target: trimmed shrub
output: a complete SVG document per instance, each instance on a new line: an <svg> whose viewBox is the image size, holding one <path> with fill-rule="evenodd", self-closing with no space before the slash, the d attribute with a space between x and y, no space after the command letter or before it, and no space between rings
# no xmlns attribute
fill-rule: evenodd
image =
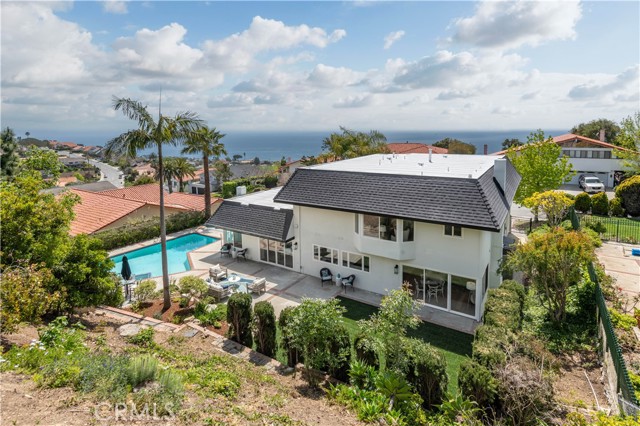
<svg viewBox="0 0 640 426"><path fill-rule="evenodd" d="M236 196L236 186L245 186L250 187L251 183L250 179L244 178L245 179L240 179L229 181L223 183L221 189L222 197L226 199Z"/></svg>
<svg viewBox="0 0 640 426"><path fill-rule="evenodd" d="M610 209L610 212L611 216L622 217L624 217L625 210L622 206L622 200L616 196L616 197L611 200L609 205Z"/></svg>
<svg viewBox="0 0 640 426"><path fill-rule="evenodd" d="M507 329L498 326L484 325L480 325L476 330L475 338L472 347L472 356L475 361L484 366L490 369L503 365L506 361L506 352L511 346L514 340L514 334Z"/></svg>
<svg viewBox="0 0 640 426"><path fill-rule="evenodd" d="M622 202L622 206L626 211L626 213L632 216L640 216L640 175L637 175L624 180L621 184L617 186L615 193L616 197L620 198Z"/></svg>
<svg viewBox="0 0 640 426"><path fill-rule="evenodd" d="M295 349L290 346L290 334L288 328L293 313L296 307L289 306L282 310L278 319L278 325L281 331L281 338L280 345L287 355L287 365L290 367L294 367L299 362L303 362L302 355Z"/></svg>
<svg viewBox="0 0 640 426"><path fill-rule="evenodd" d="M592 210L592 214L597 215L608 216L609 212L609 202L606 193L602 192L594 195L591 198L592 205L591 210Z"/></svg>
<svg viewBox="0 0 640 426"><path fill-rule="evenodd" d="M273 305L267 301L260 301L255 304L254 309L254 318L253 325L254 339L257 345L257 351L272 358L276 351L276 319Z"/></svg>
<svg viewBox="0 0 640 426"><path fill-rule="evenodd" d="M460 391L464 397L468 398L477 403L479 407L488 407L493 403L497 395L498 385L490 370L474 361L470 359L466 359L461 363L458 378L458 386Z"/></svg>
<svg viewBox="0 0 640 426"><path fill-rule="evenodd" d="M608 231L606 227L602 222L598 221L593 221L595 222L590 222L586 224L586 228L589 229L593 230L596 234L602 234Z"/></svg>
<svg viewBox="0 0 640 426"><path fill-rule="evenodd" d="M330 349L333 354L341 354L342 356L336 357L336 364L326 366L326 369L332 377L344 382L349 382L349 369L351 358L351 341L349 333L345 326L342 325L336 329L334 334L330 341Z"/></svg>
<svg viewBox="0 0 640 426"><path fill-rule="evenodd" d="M227 321L229 325L228 336L230 339L250 348L253 343L251 330L252 314L252 298L250 294L242 293L235 293L229 297L227 305Z"/></svg>
<svg viewBox="0 0 640 426"><path fill-rule="evenodd" d="M498 289L489 289L485 307L484 324L497 327L504 327L514 332L520 329L522 320L521 302L517 294L506 289L498 288Z"/></svg>
<svg viewBox="0 0 640 426"><path fill-rule="evenodd" d="M579 193L575 198L575 202L574 206L576 210L583 213L588 213L591 208L591 197L586 193Z"/></svg>
<svg viewBox="0 0 640 426"><path fill-rule="evenodd" d="M272 188L276 187L278 182L278 176L276 175L269 175L264 177L264 183L265 187L269 189Z"/></svg>
<svg viewBox="0 0 640 426"><path fill-rule="evenodd" d="M500 286L501 289L507 290L517 295L520 303L520 310L524 309L524 305L526 297L526 291L523 285L513 280L504 280Z"/></svg>
<svg viewBox="0 0 640 426"><path fill-rule="evenodd" d="M179 281L178 285L180 293L195 296L196 298L200 298L207 293L208 287L205 281L201 278L193 276L183 276Z"/></svg>
<svg viewBox="0 0 640 426"><path fill-rule="evenodd" d="M428 409L443 402L448 383L448 377L446 371L446 360L441 352L421 340L411 338L403 339L404 348L408 361L406 376L407 381L412 385L416 392L422 397L424 407Z"/></svg>
<svg viewBox="0 0 640 426"><path fill-rule="evenodd" d="M139 302L146 302L154 298L158 295L158 291L156 291L157 283L153 280L148 279L141 282L137 285L133 291L133 295L135 299Z"/></svg>

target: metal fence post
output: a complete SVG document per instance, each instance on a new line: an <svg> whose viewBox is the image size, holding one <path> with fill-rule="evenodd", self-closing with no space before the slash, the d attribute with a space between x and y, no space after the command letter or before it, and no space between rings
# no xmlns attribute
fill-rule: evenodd
<svg viewBox="0 0 640 426"><path fill-rule="evenodd" d="M532 228L533 218L530 218L529 225L529 233L531 233L532 232Z"/></svg>
<svg viewBox="0 0 640 426"><path fill-rule="evenodd" d="M619 232L620 222L618 221L616 221L616 242L619 242Z"/></svg>

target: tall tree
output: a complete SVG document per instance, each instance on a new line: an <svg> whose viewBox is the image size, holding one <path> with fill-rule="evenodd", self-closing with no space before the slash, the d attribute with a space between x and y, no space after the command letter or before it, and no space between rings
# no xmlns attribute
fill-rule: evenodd
<svg viewBox="0 0 640 426"><path fill-rule="evenodd" d="M515 138L506 138L502 143L502 149L505 150L510 149L508 148L522 146L523 144L519 139Z"/></svg>
<svg viewBox="0 0 640 426"><path fill-rule="evenodd" d="M602 118L600 119L593 120L586 123L581 123L573 127L570 132L574 134L594 139L599 140L600 136L600 130L605 129L605 142L614 143L619 132L620 132L620 128L614 121Z"/></svg>
<svg viewBox="0 0 640 426"><path fill-rule="evenodd" d="M1 132L0 139L0 176L11 178L15 174L18 162L18 157L16 151L18 147L14 132L11 128L7 127Z"/></svg>
<svg viewBox="0 0 640 426"><path fill-rule="evenodd" d="M506 155L522 178L514 199L518 204L522 205L524 200L539 192L557 189L563 184L569 182L575 173L567 158L561 155L561 147L555 143L551 137L546 137L541 129L527 136L527 144L517 149L513 147L508 150Z"/></svg>
<svg viewBox="0 0 640 426"><path fill-rule="evenodd" d="M110 140L105 147L106 154L119 153L128 157L135 157L139 150L153 147L157 149L158 174L163 177L163 162L162 149L164 145L176 145L202 126L202 122L196 114L190 111L178 113L173 117L164 116L159 110L157 121L152 117L146 106L136 100L114 97L113 106L116 111L121 110L126 117L137 122L138 128L124 133ZM171 307L166 243L166 230L164 200L164 190L163 185L159 185L160 197L160 222L161 244L161 255L163 275L163 281L164 311Z"/></svg>
<svg viewBox="0 0 640 426"><path fill-rule="evenodd" d="M185 145L182 151L183 154L201 154L203 159L205 194L204 193L205 209L205 215L208 219L211 215L211 189L209 159L212 157L217 161L223 155L228 155L224 145L219 141L226 135L217 131L215 127L209 129L205 124L196 132L190 135L185 142Z"/></svg>
<svg viewBox="0 0 640 426"><path fill-rule="evenodd" d="M621 129L616 139L615 144L626 149L627 150L616 150L615 155L618 157L623 159L623 164L631 169L631 174L640 174L640 111L636 111L634 114L623 119L620 124Z"/></svg>
<svg viewBox="0 0 640 426"><path fill-rule="evenodd" d="M35 172L39 173L47 180L46 182L48 186L54 186L58 179L62 170L62 165L58 159L57 155L54 151L40 149L32 144L27 151L25 158L19 165L19 174L29 174Z"/></svg>
<svg viewBox="0 0 640 426"><path fill-rule="evenodd" d="M472 155L476 153L476 149L475 145L470 144L454 138L448 137L434 143L433 145L437 147L444 148L448 149L449 154L470 154Z"/></svg>
<svg viewBox="0 0 640 426"><path fill-rule="evenodd" d="M216 180L220 186L231 178L233 174L230 168L229 163L219 160L214 163L214 173Z"/></svg>
<svg viewBox="0 0 640 426"><path fill-rule="evenodd" d="M191 178L195 177L196 168L187 159L183 157L179 157L175 159L174 167L175 167L174 173L174 177L178 180L178 191L183 193L184 189L184 181L187 177Z"/></svg>
<svg viewBox="0 0 640 426"><path fill-rule="evenodd" d="M372 130L368 133L354 131L340 126L341 133L332 133L323 140L322 149L332 156L334 160L340 160L368 155L378 153L386 153L390 152L386 143L387 139L380 131Z"/></svg>

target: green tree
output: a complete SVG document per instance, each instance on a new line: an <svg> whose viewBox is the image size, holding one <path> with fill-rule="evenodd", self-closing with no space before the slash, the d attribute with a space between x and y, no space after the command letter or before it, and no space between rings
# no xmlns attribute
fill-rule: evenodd
<svg viewBox="0 0 640 426"><path fill-rule="evenodd" d="M135 186L149 184L154 183L157 181L152 177L147 175L143 175L139 177L132 183L132 186Z"/></svg>
<svg viewBox="0 0 640 426"><path fill-rule="evenodd" d="M583 268L595 258L593 242L587 234L581 231L570 231L558 227L546 232L539 232L530 234L527 242L519 245L506 259L504 267L508 270L515 270L524 272L529 278L540 300L554 323L561 324L566 314L567 297L570 287L574 286L581 280Z"/></svg>
<svg viewBox="0 0 640 426"><path fill-rule="evenodd" d="M524 200L536 193L557 189L563 184L569 182L575 173L568 159L561 155L561 147L555 143L551 137L546 138L542 129L530 134L526 145L518 149L512 147L508 150L506 155L522 178L514 199L519 204L523 204Z"/></svg>
<svg viewBox="0 0 640 426"><path fill-rule="evenodd" d="M354 131L340 126L341 133L332 133L323 140L322 149L335 160L340 160L368 155L378 153L388 153L390 152L386 143L387 139L380 131L372 130L368 133Z"/></svg>
<svg viewBox="0 0 640 426"><path fill-rule="evenodd" d="M161 187L166 183L170 195L173 191L172 180L177 178L177 157L166 157L163 159L163 163L162 175L157 167L156 169L155 178L161 182Z"/></svg>
<svg viewBox="0 0 640 426"><path fill-rule="evenodd" d="M621 128L614 122L607 119L601 118L599 119L593 120L586 123L581 123L573 127L570 131L571 133L598 140L600 139L600 130L605 129L605 141L611 143L615 143L616 138Z"/></svg>
<svg viewBox="0 0 640 426"><path fill-rule="evenodd" d="M202 126L202 122L195 113L189 112L178 113L173 117L164 116L159 112L157 121L152 117L146 106L139 102L131 99L113 97L113 106L116 111L121 110L125 116L137 122L138 128L122 134L110 140L105 147L106 156L116 152L131 158L136 156L138 151L147 148L156 147L158 156L157 165L158 174L164 177L164 169L162 151L163 145L175 145L185 139L193 132ZM161 247L161 258L163 274L163 284L164 310L170 309L171 303L167 259L164 196L163 186L159 184Z"/></svg>
<svg viewBox="0 0 640 426"><path fill-rule="evenodd" d="M623 119L620 124L620 131L617 136L615 144L626 149L624 150L616 150L615 153L616 156L623 159L623 164L630 169L630 174L640 174L640 111L636 111L634 114Z"/></svg>
<svg viewBox="0 0 640 426"><path fill-rule="evenodd" d="M16 152L18 147L14 132L11 128L7 127L0 133L0 177L8 177L10 178L15 174L18 163L18 156Z"/></svg>
<svg viewBox="0 0 640 426"><path fill-rule="evenodd" d="M512 147L518 147L524 145L519 139L515 138L506 138L502 143L502 150L506 150Z"/></svg>
<svg viewBox="0 0 640 426"><path fill-rule="evenodd" d="M62 165L58 159L57 154L53 151L44 150L40 149L35 146L30 146L26 153L25 159L20 164L19 169L21 174L27 174L35 172L39 172L46 180L48 186L54 186L58 179L62 170Z"/></svg>
<svg viewBox="0 0 640 426"><path fill-rule="evenodd" d="M570 207L575 202L563 191L550 190L545 192L537 193L524 200L524 205L534 211L537 217L538 212L541 210L545 213L550 226L556 226L560 224L566 215Z"/></svg>
<svg viewBox="0 0 640 426"><path fill-rule="evenodd" d="M402 340L406 335L407 329L414 328L419 324L419 320L415 313L417 306L409 291L403 288L390 291L388 295L382 299L380 309L368 319L359 321L361 333L377 355L382 371L389 367L400 368L406 363L401 360L403 352Z"/></svg>
<svg viewBox="0 0 640 426"><path fill-rule="evenodd" d="M260 165L261 162L259 157L256 156L253 160L253 164L256 165Z"/></svg>
<svg viewBox="0 0 640 426"><path fill-rule="evenodd" d="M299 351L303 358L309 383L313 386L318 384L311 373L311 369L338 365L349 355L344 351L334 352L332 342L336 330L342 327L342 314L345 310L336 299L325 300L304 298L301 304L296 307L290 315L287 326L287 330L282 332L288 336L289 348Z"/></svg>
<svg viewBox="0 0 640 426"><path fill-rule="evenodd" d="M183 193L184 189L184 181L186 177L194 178L196 170L195 166L188 162L187 158L181 157L177 157L175 161L174 177L178 180L178 191Z"/></svg>
<svg viewBox="0 0 640 426"><path fill-rule="evenodd" d="M467 154L472 155L476 153L476 149L475 145L470 144L454 138L448 137L434 143L434 146L448 149L449 154Z"/></svg>
<svg viewBox="0 0 640 426"><path fill-rule="evenodd" d="M205 215L208 219L211 215L211 190L209 157L213 157L217 160L223 155L228 155L225 146L220 141L225 135L216 130L216 128L210 128L203 126L194 133L190 134L181 153L186 154L201 154L203 159L205 195L204 193L205 211Z"/></svg>
<svg viewBox="0 0 640 426"><path fill-rule="evenodd" d="M219 186L222 187L222 184L227 181L230 180L233 175L230 167L229 163L219 160L214 163L214 175Z"/></svg>
<svg viewBox="0 0 640 426"><path fill-rule="evenodd" d="M232 157L234 162L236 162L243 158L243 155L241 154L234 154Z"/></svg>

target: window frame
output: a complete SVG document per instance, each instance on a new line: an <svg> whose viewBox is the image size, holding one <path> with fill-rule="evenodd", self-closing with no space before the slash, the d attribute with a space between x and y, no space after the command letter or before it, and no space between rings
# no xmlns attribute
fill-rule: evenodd
<svg viewBox="0 0 640 426"><path fill-rule="evenodd" d="M443 232L444 236L452 238L463 238L463 227L460 225L445 225L447 224L443 225ZM451 234L447 234L447 227L451 227ZM455 231L457 227L460 231L460 235L456 235Z"/></svg>
<svg viewBox="0 0 640 426"><path fill-rule="evenodd" d="M370 264L371 266L370 256L360 253L346 251L342 249L341 254L341 258L339 263L343 267L359 271L366 272L370 272ZM361 258L361 268L357 268L352 266L351 255L360 256Z"/></svg>
<svg viewBox="0 0 640 426"><path fill-rule="evenodd" d="M313 244L313 251L312 253L313 259L320 262L332 264L338 266L340 263L339 250L334 248L323 246L319 244ZM321 255L320 249L324 249L329 251L330 255L329 257L331 261L324 260Z"/></svg>

